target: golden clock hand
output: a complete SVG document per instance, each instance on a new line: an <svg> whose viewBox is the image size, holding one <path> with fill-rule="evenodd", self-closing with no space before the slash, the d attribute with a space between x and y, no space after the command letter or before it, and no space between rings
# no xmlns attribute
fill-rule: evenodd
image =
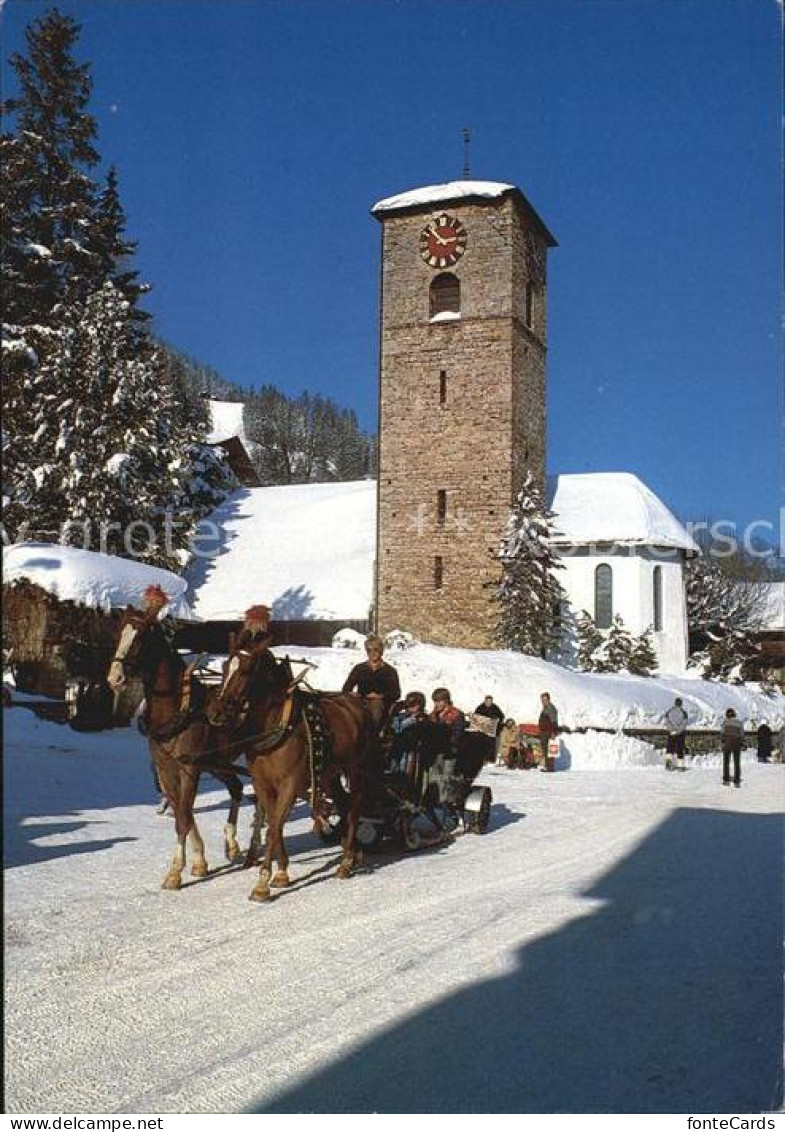
<svg viewBox="0 0 785 1132"><path fill-rule="evenodd" d="M431 233L438 242L443 245L447 244L451 242L451 240L440 236L438 232L435 228L429 229Z"/></svg>

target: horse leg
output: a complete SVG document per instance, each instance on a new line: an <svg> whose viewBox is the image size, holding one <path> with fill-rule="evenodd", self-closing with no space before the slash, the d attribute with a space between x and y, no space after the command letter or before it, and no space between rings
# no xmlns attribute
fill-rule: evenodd
<svg viewBox="0 0 785 1132"><path fill-rule="evenodd" d="M208 875L208 867L205 855L204 843L194 817L194 806L199 778L199 773L184 769L181 775L182 785L180 801L183 823L193 856L193 863L191 867L191 875L197 878L202 878Z"/></svg>
<svg viewBox="0 0 785 1132"><path fill-rule="evenodd" d="M356 836L363 796L361 791L356 784L349 782L350 788L345 832L342 840L343 856L336 873L339 879L348 879L352 874L354 867L360 863L361 856L356 846Z"/></svg>
<svg viewBox="0 0 785 1132"><path fill-rule="evenodd" d="M243 797L243 785L238 776L234 774L220 775L220 777L230 794L231 799L230 810L224 829L224 846L226 859L231 862L236 862L244 856L237 840L237 826L239 810Z"/></svg>
<svg viewBox="0 0 785 1132"><path fill-rule="evenodd" d="M171 758L167 758L159 750L152 749L153 757L161 785L174 815L177 840L177 848L161 887L166 890L178 890L181 886L181 876L185 863L185 843L188 830L181 805L182 791L182 778L177 765Z"/></svg>
<svg viewBox="0 0 785 1132"><path fill-rule="evenodd" d="M257 863L260 851L262 830L265 820L265 814L261 801L258 797L254 796L254 813L251 838L248 850L244 861L243 868L248 868Z"/></svg>
<svg viewBox="0 0 785 1132"><path fill-rule="evenodd" d="M278 818L275 854L279 868L270 881L271 887L286 887L291 883L288 873L289 858L285 846L283 831L284 824L295 802L297 793L294 779L290 779L283 791L278 793Z"/></svg>
<svg viewBox="0 0 785 1132"><path fill-rule="evenodd" d="M276 792L271 788L265 788L263 792L261 787L255 783L257 799L265 798L263 803L268 822L265 843L265 850L260 870L258 881L249 898L253 901L261 902L267 900L270 896L270 880L272 873L272 862L275 848L278 813Z"/></svg>

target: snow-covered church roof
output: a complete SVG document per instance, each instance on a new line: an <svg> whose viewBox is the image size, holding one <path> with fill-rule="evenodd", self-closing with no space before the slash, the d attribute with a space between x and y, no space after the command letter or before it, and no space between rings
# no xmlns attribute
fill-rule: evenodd
<svg viewBox="0 0 785 1132"><path fill-rule="evenodd" d="M70 601L106 611L131 605L141 607L144 590L150 585L160 585L171 601L164 611L182 619L193 619L193 614L185 598L186 584L184 579L166 570L142 564L136 561L78 548L40 542L25 542L11 545L3 549L3 583L10 584L25 579L45 590L61 601Z"/></svg>
<svg viewBox="0 0 785 1132"><path fill-rule="evenodd" d="M659 498L634 473L611 473L561 474L548 480L549 506L556 515L557 545L621 544L677 548L698 553L698 547L683 526Z"/></svg>

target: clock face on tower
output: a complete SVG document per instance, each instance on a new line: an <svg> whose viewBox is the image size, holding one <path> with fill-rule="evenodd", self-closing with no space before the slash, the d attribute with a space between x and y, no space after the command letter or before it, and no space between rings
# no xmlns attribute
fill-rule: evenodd
<svg viewBox="0 0 785 1132"><path fill-rule="evenodd" d="M443 268L454 265L466 251L467 233L460 221L444 213L434 218L423 230L420 236L420 254L428 265L435 268Z"/></svg>

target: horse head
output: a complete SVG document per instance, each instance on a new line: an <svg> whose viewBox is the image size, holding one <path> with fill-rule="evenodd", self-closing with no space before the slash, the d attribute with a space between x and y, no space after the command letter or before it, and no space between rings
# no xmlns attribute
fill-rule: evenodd
<svg viewBox="0 0 785 1132"><path fill-rule="evenodd" d="M129 606L123 615L118 643L107 674L107 681L112 691L117 692L126 684L128 675L146 671L154 658L159 659L160 649L151 646L159 645L162 639L158 623L156 610L141 611Z"/></svg>
<svg viewBox="0 0 785 1132"><path fill-rule="evenodd" d="M254 637L244 632L223 666L223 679L219 690L206 711L208 722L215 727L233 727L239 724L247 711L252 697L263 695L281 682L276 676L276 663L269 650L269 637L265 635Z"/></svg>

